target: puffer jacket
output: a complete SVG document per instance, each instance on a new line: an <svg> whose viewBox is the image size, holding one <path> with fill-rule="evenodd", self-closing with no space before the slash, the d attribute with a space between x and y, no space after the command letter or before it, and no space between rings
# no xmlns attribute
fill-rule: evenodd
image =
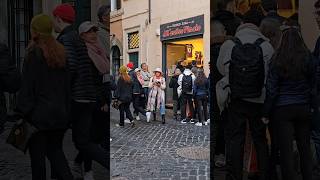
<svg viewBox="0 0 320 180"><path fill-rule="evenodd" d="M133 87L133 94L139 94L143 93L143 88L140 81L139 80L136 74L134 72L131 77L132 77Z"/></svg>
<svg viewBox="0 0 320 180"><path fill-rule="evenodd" d="M306 67L308 68L307 73L304 78L298 80L286 79L280 76L279 72L276 68L271 65L268 75L267 79L266 88L267 91L266 98L264 105L264 117L269 117L271 110L275 107L290 105L307 104L314 108L318 107L317 106L316 97L317 93L316 72L316 62L314 57L310 55L306 61Z"/></svg>
<svg viewBox="0 0 320 180"><path fill-rule="evenodd" d="M74 101L99 101L104 105L107 101L107 96L106 85L103 85L103 77L98 71L88 54L87 48L84 42L80 38L77 32L73 30L73 26L68 26L60 33L57 39L61 44L63 44L66 52L67 60L67 68L70 74L71 82L71 96Z"/></svg>

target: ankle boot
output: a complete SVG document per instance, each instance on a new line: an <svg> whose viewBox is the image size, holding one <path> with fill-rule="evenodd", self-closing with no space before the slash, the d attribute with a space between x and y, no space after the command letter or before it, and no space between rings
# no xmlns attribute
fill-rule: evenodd
<svg viewBox="0 0 320 180"><path fill-rule="evenodd" d="M162 124L165 124L165 115L162 115Z"/></svg>
<svg viewBox="0 0 320 180"><path fill-rule="evenodd" d="M153 113L154 119L155 122L156 120L156 113Z"/></svg>

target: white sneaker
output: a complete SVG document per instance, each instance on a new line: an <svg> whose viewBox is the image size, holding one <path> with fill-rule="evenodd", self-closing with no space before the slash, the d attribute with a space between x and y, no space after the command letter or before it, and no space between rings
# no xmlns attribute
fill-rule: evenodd
<svg viewBox="0 0 320 180"><path fill-rule="evenodd" d="M202 123L198 122L194 125L201 127L199 126L202 126Z"/></svg>
<svg viewBox="0 0 320 180"><path fill-rule="evenodd" d="M137 122L138 121L140 121L140 118L138 114L136 117Z"/></svg>
<svg viewBox="0 0 320 180"><path fill-rule="evenodd" d="M210 124L210 120L209 118L206 122L209 124Z"/></svg>
<svg viewBox="0 0 320 180"><path fill-rule="evenodd" d="M93 174L93 172L91 171L87 172L86 172L83 178L85 180L95 180Z"/></svg>
<svg viewBox="0 0 320 180"><path fill-rule="evenodd" d="M146 112L147 121L149 124L151 116L151 112Z"/></svg>
<svg viewBox="0 0 320 180"><path fill-rule="evenodd" d="M73 175L75 179L82 179L83 177L83 169L81 164L77 163L74 162L71 168L72 172Z"/></svg>
<svg viewBox="0 0 320 180"><path fill-rule="evenodd" d="M185 120L184 118L181 122L182 124L186 124L187 122L186 118Z"/></svg>
<svg viewBox="0 0 320 180"><path fill-rule="evenodd" d="M112 140L112 138L110 138L110 143Z"/></svg>
<svg viewBox="0 0 320 180"><path fill-rule="evenodd" d="M207 126L209 124L206 122L204 122L204 125Z"/></svg>
<svg viewBox="0 0 320 180"><path fill-rule="evenodd" d="M196 123L195 122L195 119L191 119L190 122L192 124Z"/></svg>
<svg viewBox="0 0 320 180"><path fill-rule="evenodd" d="M131 122L129 119L125 119L124 122L128 124L132 123Z"/></svg>

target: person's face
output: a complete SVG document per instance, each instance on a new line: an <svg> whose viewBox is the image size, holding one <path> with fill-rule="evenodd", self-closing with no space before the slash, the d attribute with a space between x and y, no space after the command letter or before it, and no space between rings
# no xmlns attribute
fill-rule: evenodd
<svg viewBox="0 0 320 180"><path fill-rule="evenodd" d="M57 33L61 33L62 31L61 25L63 21L62 22L61 18L55 16L53 19L54 31Z"/></svg>
<svg viewBox="0 0 320 180"><path fill-rule="evenodd" d="M107 13L106 14L102 16L103 23L106 24L110 24L110 15L111 14Z"/></svg>
<svg viewBox="0 0 320 180"><path fill-rule="evenodd" d="M82 33L81 36L86 42L96 42L97 40L97 35L96 30L95 28L91 28L88 32Z"/></svg>
<svg viewBox="0 0 320 180"><path fill-rule="evenodd" d="M141 74L141 71L137 71L136 74L138 76L142 75Z"/></svg>
<svg viewBox="0 0 320 180"><path fill-rule="evenodd" d="M177 75L178 77L181 73L181 71L177 70L175 72L176 77Z"/></svg>
<svg viewBox="0 0 320 180"><path fill-rule="evenodd" d="M148 68L146 64L143 64L142 67L143 70L146 71L147 71L147 67Z"/></svg>
<svg viewBox="0 0 320 180"><path fill-rule="evenodd" d="M161 75L161 73L159 72L157 72L155 73L156 77L160 77Z"/></svg>

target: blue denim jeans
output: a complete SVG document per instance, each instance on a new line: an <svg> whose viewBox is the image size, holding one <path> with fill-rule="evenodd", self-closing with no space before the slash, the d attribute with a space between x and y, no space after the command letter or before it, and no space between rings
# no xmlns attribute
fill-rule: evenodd
<svg viewBox="0 0 320 180"><path fill-rule="evenodd" d="M161 115L165 115L165 103L162 103L160 106L160 113Z"/></svg>

